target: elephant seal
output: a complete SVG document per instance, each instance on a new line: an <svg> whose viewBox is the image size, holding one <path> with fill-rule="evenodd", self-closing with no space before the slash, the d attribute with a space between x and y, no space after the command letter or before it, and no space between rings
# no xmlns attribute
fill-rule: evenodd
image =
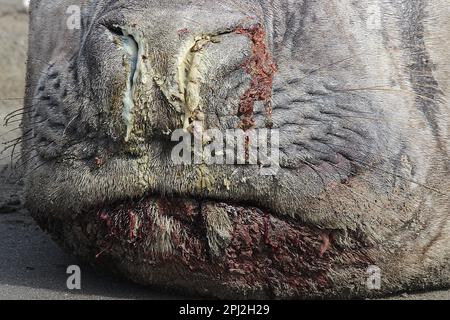
<svg viewBox="0 0 450 320"><path fill-rule="evenodd" d="M95 265L121 274L139 283L221 298L346 298L379 296L401 291L446 287L450 284L449 259L449 121L450 63L448 53L450 9L443 0L360 1L252 0L141 1L32 0L29 13L31 18L23 139L24 176L27 207L39 224L70 252ZM197 123L202 129L233 130L278 130L279 171L271 175L260 174L260 163L228 165L198 163L175 165L171 156L176 144L170 135L179 129L192 133ZM371 270L377 270L380 282L373 281Z"/></svg>

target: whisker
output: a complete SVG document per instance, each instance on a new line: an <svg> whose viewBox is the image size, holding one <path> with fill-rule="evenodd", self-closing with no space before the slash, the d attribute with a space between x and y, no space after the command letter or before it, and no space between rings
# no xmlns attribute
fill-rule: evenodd
<svg viewBox="0 0 450 320"><path fill-rule="evenodd" d="M20 108L15 110L7 114L7 115L3 118L6 119L10 116L16 114L18 112L27 110L26 109L26 107L22 107Z"/></svg>
<svg viewBox="0 0 450 320"><path fill-rule="evenodd" d="M11 120L17 117L20 117L33 112L33 110L28 110L30 111L27 111L15 114L4 118L4 126L7 126L9 124ZM20 121L22 119L21 117ZM11 123L13 123L12 121Z"/></svg>
<svg viewBox="0 0 450 320"><path fill-rule="evenodd" d="M375 169L389 175L395 176L395 177L403 180L417 185L426 189L437 193L441 195L446 195L437 189L424 184L414 180L413 179L409 179L402 176L397 173L391 172L378 167L374 168L371 164L355 159L351 159L351 161L355 162L363 166L364 168L369 169ZM327 143L323 141L323 143L327 145L330 143ZM333 148L329 147L335 152L336 152Z"/></svg>
<svg viewBox="0 0 450 320"><path fill-rule="evenodd" d="M352 162L358 163L360 165L364 168L373 170L377 170L379 171L403 180L417 185L426 189L437 193L441 195L446 195L442 191L419 182L402 176L397 173L388 171L374 166L369 163L364 162L353 158L348 160ZM336 145L325 141L318 141L321 143L329 147L331 151L335 153L340 153L331 146L341 147L339 148L345 148L356 151L360 151L375 155L380 156L378 153L372 153L361 149L349 148L345 146L340 145ZM319 153L326 154L325 152L312 148L308 145L308 149ZM398 161L396 159L384 156L380 157L386 160L391 161Z"/></svg>
<svg viewBox="0 0 450 320"><path fill-rule="evenodd" d="M344 184L344 187L354 195L358 196L358 197L364 199L362 200L368 201L374 205L382 209L383 209L383 207L373 201L370 200L361 193L359 193L354 190L350 187ZM319 169L317 166L305 160L300 160L304 163L308 165L311 169L315 171L317 175L321 178L324 189L325 190L328 197L330 197L330 196L327 190L326 185L322 177L321 176L320 172L316 172L319 171L311 167L317 167L315 168ZM336 170L337 174L341 176L340 172ZM324 173L328 176L332 176L330 174L326 173ZM332 204L335 202L331 201L329 202ZM332 163L326 162L330 165Z"/></svg>
<svg viewBox="0 0 450 320"><path fill-rule="evenodd" d="M12 97L8 98L0 98L0 101L10 101L19 100L23 100L26 98L22 97Z"/></svg>
<svg viewBox="0 0 450 320"><path fill-rule="evenodd" d="M15 147L15 145L35 139L35 137L31 137L27 139L23 140L23 136L24 136L28 135L26 134L22 136L11 140L3 143L3 145L5 145L4 149L0 152L0 155L7 151L8 150ZM31 129L30 130L31 132Z"/></svg>
<svg viewBox="0 0 450 320"><path fill-rule="evenodd" d="M10 134L13 132L14 132L23 128L20 124L19 126L13 129L9 130L5 132L1 135L0 134L0 139L1 139Z"/></svg>
<svg viewBox="0 0 450 320"><path fill-rule="evenodd" d="M375 91L388 92L402 94L422 99L433 103L433 104L437 102L435 99L426 96L413 92L408 91L403 89L399 89L384 87L380 87L374 86L376 87L370 87L352 88L348 88L334 89L331 91L338 92L342 92L363 91ZM431 108L435 108L435 106L430 106Z"/></svg>
<svg viewBox="0 0 450 320"><path fill-rule="evenodd" d="M424 184L414 180L406 178L396 173L390 172L386 170L380 168L376 168L376 169L389 175L392 175L398 178L403 180L417 185L428 190L445 196L446 194L441 191L437 189ZM369 164L363 162L359 160L352 160L354 161L365 166L365 167L369 169L370 168Z"/></svg>

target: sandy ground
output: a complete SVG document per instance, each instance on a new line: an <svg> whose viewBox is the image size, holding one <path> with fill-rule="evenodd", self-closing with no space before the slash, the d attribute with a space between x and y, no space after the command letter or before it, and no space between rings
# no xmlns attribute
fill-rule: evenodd
<svg viewBox="0 0 450 320"><path fill-rule="evenodd" d="M68 266L79 263L73 258L67 255L52 242L49 236L41 231L21 206L21 186L9 168L10 159L9 150L0 156L0 299L155 299L170 299L178 297L157 292L149 288L144 288L96 271L87 266L81 266L82 274L82 289L78 291L69 291L66 286L67 275L66 270ZM0 0L0 120L3 125L3 119L8 113L21 108L24 88L27 23L27 16L21 5L22 0ZM21 122L15 122L6 127L0 125L0 151L4 148L1 144L15 138L20 132L18 126ZM450 299L450 291L445 291L393 297L393 299Z"/></svg>

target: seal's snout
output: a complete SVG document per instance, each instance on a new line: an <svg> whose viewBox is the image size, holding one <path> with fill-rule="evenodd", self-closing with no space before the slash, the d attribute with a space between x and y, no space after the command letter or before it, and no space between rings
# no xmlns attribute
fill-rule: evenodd
<svg viewBox="0 0 450 320"><path fill-rule="evenodd" d="M202 122L206 128L236 128L240 125L242 114L240 107L242 99L251 88L252 76L250 71L256 65L249 65L254 53L254 43L250 35L252 30L262 28L257 19L239 14L212 15L201 11L193 13L192 18L186 19L183 14L170 16L154 14L151 19L143 20L139 23L100 21L108 40L116 49L113 53L117 63L116 68L122 67L122 75L111 75L111 80L121 76L122 87L113 91L116 96L121 94L121 99L114 98L111 115L117 117L117 123L121 123L117 136L123 136L126 142L152 138L156 136L164 136L177 129L190 129L196 121ZM142 21L149 21L145 25Z"/></svg>

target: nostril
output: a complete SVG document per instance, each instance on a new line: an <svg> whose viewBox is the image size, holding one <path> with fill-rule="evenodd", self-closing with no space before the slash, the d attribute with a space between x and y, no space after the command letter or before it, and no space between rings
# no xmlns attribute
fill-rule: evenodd
<svg viewBox="0 0 450 320"><path fill-rule="evenodd" d="M122 117L126 125L126 134L125 141L128 141L130 137L134 122L134 107L135 109L134 97L136 86L138 71L139 58L141 49L135 37L130 33L132 32L123 27L113 24L104 25L112 35L112 40L116 46L123 50L126 54L123 64L126 68L128 75L125 91L123 95L123 106Z"/></svg>
<svg viewBox="0 0 450 320"><path fill-rule="evenodd" d="M111 33L116 36L123 37L125 36L124 30L120 27L116 25L104 25L109 31Z"/></svg>

